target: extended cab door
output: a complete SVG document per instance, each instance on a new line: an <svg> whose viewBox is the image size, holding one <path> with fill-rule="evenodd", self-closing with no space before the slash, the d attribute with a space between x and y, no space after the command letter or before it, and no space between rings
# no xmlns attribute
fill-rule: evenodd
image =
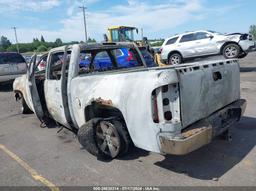
<svg viewBox="0 0 256 191"><path fill-rule="evenodd" d="M68 57L66 47L62 47L64 48L59 48L56 50L50 53L49 54L47 65L47 73L45 82L44 87L46 103L49 112L53 119L66 127L70 127L70 121L68 105L67 100L67 83L68 67L68 63L67 61Z"/></svg>
<svg viewBox="0 0 256 191"><path fill-rule="evenodd" d="M33 106L33 110L35 114L38 118L39 120L43 122L45 115L44 111L43 110L37 87L36 82L35 76L36 66L36 56L35 54L32 58L30 63L29 64L27 72L26 84L27 88L28 96L29 101L31 101Z"/></svg>

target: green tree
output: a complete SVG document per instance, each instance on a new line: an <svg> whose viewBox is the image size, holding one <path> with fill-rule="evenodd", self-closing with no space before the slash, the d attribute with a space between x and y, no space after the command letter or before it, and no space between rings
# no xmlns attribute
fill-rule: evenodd
<svg viewBox="0 0 256 191"><path fill-rule="evenodd" d="M3 47L1 48L6 50L11 44L11 42L6 38L8 37L2 36L1 35L0 43L0 47Z"/></svg>
<svg viewBox="0 0 256 191"><path fill-rule="evenodd" d="M33 42L39 42L38 38L33 38Z"/></svg>
<svg viewBox="0 0 256 191"><path fill-rule="evenodd" d="M6 51L9 52L16 52L17 50L16 45L13 44L7 48Z"/></svg>
<svg viewBox="0 0 256 191"><path fill-rule="evenodd" d="M45 42L45 40L43 36L41 34L41 42Z"/></svg>
<svg viewBox="0 0 256 191"><path fill-rule="evenodd" d="M43 45L41 45L37 48L37 52L43 52L47 51L47 47Z"/></svg>
<svg viewBox="0 0 256 191"><path fill-rule="evenodd" d="M5 52L5 50L1 45L0 48L0 52Z"/></svg>
<svg viewBox="0 0 256 191"><path fill-rule="evenodd" d="M95 43L97 41L95 39L91 39L90 36L87 41L87 43Z"/></svg>
<svg viewBox="0 0 256 191"><path fill-rule="evenodd" d="M62 45L62 40L59 38L58 37L55 41L55 46L57 46L57 47Z"/></svg>
<svg viewBox="0 0 256 191"><path fill-rule="evenodd" d="M253 35L254 40L256 40L256 25L251 25L249 31L250 34Z"/></svg>

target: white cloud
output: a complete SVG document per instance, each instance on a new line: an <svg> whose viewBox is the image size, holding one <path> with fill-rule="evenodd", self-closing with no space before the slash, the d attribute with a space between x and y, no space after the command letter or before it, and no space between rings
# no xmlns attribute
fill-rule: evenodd
<svg viewBox="0 0 256 191"><path fill-rule="evenodd" d="M0 12L4 12L21 11L43 11L48 10L52 8L60 5L60 0L0 0Z"/></svg>
<svg viewBox="0 0 256 191"><path fill-rule="evenodd" d="M93 4L101 0L68 0L68 7L67 12L68 16L69 16L73 15L75 11L77 11L79 6L85 5L87 6L91 4Z"/></svg>
<svg viewBox="0 0 256 191"><path fill-rule="evenodd" d="M103 34L106 33L109 26L124 25L133 26L144 29L144 35L155 38L162 37L167 37L163 35L173 34L172 29L173 31L176 27L185 23L189 23L197 20L201 20L210 15L207 13L207 9L202 4L204 0L172 0L157 4L146 3L138 0L128 0L126 5L117 5L113 7L110 7L104 11L97 11L87 10L86 14L87 16L87 25L89 37L99 40L103 39ZM31 29L18 29L18 33L20 41L25 42L31 42L33 37L40 37L42 34L46 40L54 40L59 37L64 41L84 40L84 29L82 12L77 9L74 11L81 1L73 1L73 8L67 9L68 18L60 21L63 27L55 31ZM12 31L8 30L1 30L5 35L13 39ZM90 0L91 4L92 3L98 0ZM214 14L213 9L210 14Z"/></svg>
<svg viewBox="0 0 256 191"><path fill-rule="evenodd" d="M101 12L87 12L87 19L89 36L94 37L100 37L101 39L103 33L106 33L106 31L109 26L122 25L126 25L135 26L139 28L144 28L144 31L149 34L156 33L162 30L167 30L182 24L185 22L198 18L195 16L200 13L203 8L200 0L192 0L184 2L179 1L178 3L170 2L154 5L136 0L128 0L127 5L118 5L111 8L105 11ZM75 31L79 31L81 38L83 35L83 30L82 15L78 12L69 18L62 21L64 25L64 29L69 30L70 27Z"/></svg>

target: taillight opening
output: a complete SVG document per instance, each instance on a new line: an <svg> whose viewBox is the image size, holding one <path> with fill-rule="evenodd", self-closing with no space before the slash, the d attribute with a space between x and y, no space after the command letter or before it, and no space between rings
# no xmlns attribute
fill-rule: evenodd
<svg viewBox="0 0 256 191"><path fill-rule="evenodd" d="M158 107L157 102L157 98L156 91L155 89L152 93L152 110L153 110L152 114L153 120L155 123L159 123Z"/></svg>
<svg viewBox="0 0 256 191"><path fill-rule="evenodd" d="M159 87L152 91L152 96L151 94L152 102L151 100L152 110L152 118L155 123L164 123L166 122L171 123L174 121L176 122L180 120L180 114L179 109L180 111L179 94L179 88L178 84L170 84Z"/></svg>

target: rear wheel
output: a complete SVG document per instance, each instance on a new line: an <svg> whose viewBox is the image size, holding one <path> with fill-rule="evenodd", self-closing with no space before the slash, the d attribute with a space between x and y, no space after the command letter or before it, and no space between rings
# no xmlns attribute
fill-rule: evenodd
<svg viewBox="0 0 256 191"><path fill-rule="evenodd" d="M96 126L95 130L96 138L96 143L99 150L99 156L102 156L106 158L115 158L125 154L128 150L131 142L128 131L127 130L125 126L122 122L123 121L115 119L111 120L104 120L104 119Z"/></svg>
<svg viewBox="0 0 256 191"><path fill-rule="evenodd" d="M170 55L168 61L168 65L177 65L182 63L182 56L178 53L174 53Z"/></svg>
<svg viewBox="0 0 256 191"><path fill-rule="evenodd" d="M223 49L223 56L228 59L238 58L240 53L240 48L237 44L233 43L232 43L225 45Z"/></svg>
<svg viewBox="0 0 256 191"><path fill-rule="evenodd" d="M237 57L239 58L243 58L246 57L248 53L244 52L240 53L241 54Z"/></svg>
<svg viewBox="0 0 256 191"><path fill-rule="evenodd" d="M115 158L124 154L128 151L130 144L130 138L125 126L121 120L114 119L110 120L108 119L98 118L96 119L92 119L79 129L78 134L78 139L80 143L87 151L96 156L107 158Z"/></svg>
<svg viewBox="0 0 256 191"><path fill-rule="evenodd" d="M89 121L81 127L79 128L77 136L78 136L78 140L81 145L90 153L96 156L98 155L99 151L97 146L95 140L94 126L100 121L96 119L93 119Z"/></svg>

